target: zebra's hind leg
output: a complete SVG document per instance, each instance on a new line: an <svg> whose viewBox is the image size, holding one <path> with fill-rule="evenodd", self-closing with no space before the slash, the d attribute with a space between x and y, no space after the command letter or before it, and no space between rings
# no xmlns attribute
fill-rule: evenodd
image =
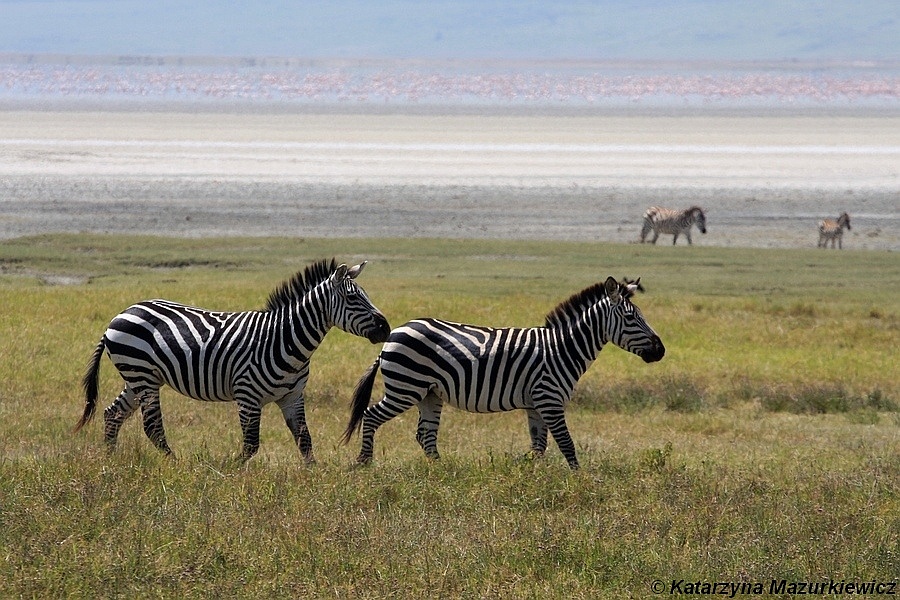
<svg viewBox="0 0 900 600"><path fill-rule="evenodd" d="M107 450L111 452L115 449L117 442L117 437L123 423L135 412L139 405L135 394L130 388L126 386L113 403L108 406L104 411L104 433Z"/></svg>
<svg viewBox="0 0 900 600"><path fill-rule="evenodd" d="M645 243L646 238L652 228L652 225L645 218L642 228L640 236L640 243Z"/></svg>
<svg viewBox="0 0 900 600"><path fill-rule="evenodd" d="M173 453L167 443L162 417L159 389L155 388L147 391L142 394L140 403L143 420L143 428L146 435L154 444L158 449L171 457Z"/></svg>
<svg viewBox="0 0 900 600"><path fill-rule="evenodd" d="M304 459L307 464L312 464L316 463L313 453L312 439L306 422L305 413L305 402L302 394L291 401L279 401L278 403L287 424Z"/></svg>
<svg viewBox="0 0 900 600"><path fill-rule="evenodd" d="M440 458L437 446L437 437L440 421L443 402L435 394L428 394L423 401L419 403L418 407L419 411L419 419L416 434L416 439L422 449L429 458L437 459Z"/></svg>
<svg viewBox="0 0 900 600"><path fill-rule="evenodd" d="M546 425L537 411L533 409L528 409L527 413L529 433L531 440L531 450L530 455L535 458L543 456L546 450L548 439L548 430Z"/></svg>
<svg viewBox="0 0 900 600"><path fill-rule="evenodd" d="M419 403L422 399L406 397L390 397L386 394L382 401L367 408L363 416L361 428L361 436L362 440L360 452L357 458L357 463L364 464L371 462L373 456L375 432L381 425Z"/></svg>

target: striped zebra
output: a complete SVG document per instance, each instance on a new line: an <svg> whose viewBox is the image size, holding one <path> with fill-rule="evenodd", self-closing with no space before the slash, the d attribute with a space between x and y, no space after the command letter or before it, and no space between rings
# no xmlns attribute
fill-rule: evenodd
<svg viewBox="0 0 900 600"><path fill-rule="evenodd" d="M136 303L114 318L94 351L83 381L86 399L83 415L75 428L76 432L92 420L96 407L100 361L104 348L125 382L125 388L104 412L106 445L113 450L122 425L140 406L145 434L163 453L172 454L165 435L160 407L160 389L165 383L187 397L205 401L236 401L243 435L242 459L246 461L258 451L261 407L276 402L306 462L313 462L312 442L305 419L304 389L309 376L310 357L333 325L378 344L386 340L391 330L388 322L355 281L366 262L350 268L333 260L314 263L271 292L264 311L216 312L159 299Z"/></svg>
<svg viewBox="0 0 900 600"><path fill-rule="evenodd" d="M660 361L665 353L664 345L630 299L640 283L620 284L610 276L605 282L596 284L572 296L549 313L544 327L524 328L493 328L455 323L429 318L414 320L392 331L378 358L359 381L351 403L351 417L342 438L345 445L361 428L362 444L357 463L368 463L373 456L374 434L379 426L415 405L420 410L416 438L427 456L438 458L437 435L443 403L472 412L493 412L526 409L533 454L542 455L546 449L548 429L572 469L579 467L575 449L564 418L564 404L571 396L576 383L606 343L611 342L639 356L646 362ZM374 380L380 366L386 395L379 403L369 406Z"/></svg>
<svg viewBox="0 0 900 600"><path fill-rule="evenodd" d="M845 226L848 231L851 230L850 222L850 218L847 212L842 212L840 216L836 219L824 219L818 223L818 227L819 237L817 247L822 248L827 247L828 241L831 241L831 248L834 249L836 240L839 249L842 249L842 241L843 229Z"/></svg>
<svg viewBox="0 0 900 600"><path fill-rule="evenodd" d="M689 245L692 245L691 228L695 223L702 234L706 234L706 219L703 210L698 206L693 206L685 210L679 211L654 206L649 208L644 214L641 235L641 243L644 243L647 236L652 229L654 235L650 243L655 244L660 234L673 234L673 245L675 245L680 234L685 234Z"/></svg>

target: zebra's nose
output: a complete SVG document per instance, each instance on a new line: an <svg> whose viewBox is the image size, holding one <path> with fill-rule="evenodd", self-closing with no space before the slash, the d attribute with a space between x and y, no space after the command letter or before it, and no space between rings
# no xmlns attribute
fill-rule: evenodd
<svg viewBox="0 0 900 600"><path fill-rule="evenodd" d="M647 363L656 362L662 359L665 354L665 348L660 338L656 337L651 341L653 342L652 347L641 354L640 357Z"/></svg>
<svg viewBox="0 0 900 600"><path fill-rule="evenodd" d="M389 337L391 330L389 323L383 315L377 315L374 326L367 335L367 339L373 344L385 342Z"/></svg>

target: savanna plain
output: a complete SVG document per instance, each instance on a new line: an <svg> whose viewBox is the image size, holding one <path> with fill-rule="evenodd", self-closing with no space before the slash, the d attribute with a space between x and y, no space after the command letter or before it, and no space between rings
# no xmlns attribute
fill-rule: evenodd
<svg viewBox="0 0 900 600"><path fill-rule="evenodd" d="M404 239L178 238L57 234L4 240L0 246L0 337L0 597L575 597L649 597L653 580L753 582L790 581L896 581L900 560L900 422L896 357L900 284L898 257L890 252L657 246L576 242ZM353 385L379 350L364 340L333 330L313 357L307 412L319 463L305 467L277 409L264 410L261 452L244 466L236 460L241 440L234 406L200 403L164 391L163 410L175 460L156 453L135 418L124 426L117 452L106 454L99 420L73 436L84 398L78 385L90 352L111 317L137 299L161 296L225 311L260 307L276 284L324 255L370 263L359 281L395 326L422 314L493 325L540 325L546 313L569 295L608 275L641 277L647 291L635 299L669 348L662 362L649 365L619 349L607 346L580 384L566 412L583 468L571 472L554 445L542 459L529 460L525 414L472 415L449 409L443 415L438 462L425 458L414 441L415 413L407 413L379 429L373 465L353 467L357 447L339 445ZM106 359L100 373L104 405L118 393L122 382Z"/></svg>
<svg viewBox="0 0 900 600"><path fill-rule="evenodd" d="M0 111L0 556L0 597L645 598L680 581L760 584L768 595L773 582L897 582L900 565L900 379L897 366L900 318L896 161L900 120L894 116L654 117L284 114ZM474 415L447 408L441 420L439 461L427 460L416 443L414 410L379 428L372 465L354 467L358 438L340 446L353 388L380 348L335 329L313 356L306 408L318 462L306 467L277 408L263 410L261 452L245 465L237 461L241 440L235 405L199 403L164 389L161 405L175 459L159 455L144 435L138 417L126 423L114 454L104 449L101 418L73 435L84 402L80 382L91 353L111 318L137 300L161 297L218 310L260 309L273 288L314 260L333 256L345 263L370 262L358 281L395 327L414 317L429 316L493 326L539 326L558 303L607 276L641 278L646 291L634 299L667 346L666 358L652 365L610 345L577 386L566 415L582 467L571 472L553 443L543 458L529 458L525 414ZM710 231L691 246L637 245L641 213L650 203L686 207L693 202L705 207ZM816 249L815 222L845 209L853 216L842 251ZM101 364L101 408L113 400L123 383L106 358Z"/></svg>

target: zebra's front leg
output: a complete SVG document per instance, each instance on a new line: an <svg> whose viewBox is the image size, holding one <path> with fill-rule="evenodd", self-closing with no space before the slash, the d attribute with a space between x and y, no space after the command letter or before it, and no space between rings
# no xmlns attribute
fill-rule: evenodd
<svg viewBox="0 0 900 600"><path fill-rule="evenodd" d="M305 401L303 393L295 398L279 401L278 404L283 414L285 421L293 436L296 444L307 464L312 464L316 462L313 453L312 439L306 422L305 413Z"/></svg>
<svg viewBox="0 0 900 600"><path fill-rule="evenodd" d="M172 451L168 445L165 434L161 411L159 388L146 391L142 394L140 403L143 420L143 428L146 435L154 444L158 449L168 455L173 455Z"/></svg>
<svg viewBox="0 0 900 600"><path fill-rule="evenodd" d="M237 400L239 414L239 418L243 437L243 446L241 455L241 459L244 463L257 453L260 445L259 436L261 412L262 408L260 402L251 398L242 398Z"/></svg>
<svg viewBox="0 0 900 600"><path fill-rule="evenodd" d="M685 234L688 244L691 245L692 245L692 238L690 230Z"/></svg>
<svg viewBox="0 0 900 600"><path fill-rule="evenodd" d="M529 434L531 439L531 454L534 458L543 456L546 450L548 439L547 435L548 431L547 427L543 420L537 411L533 409L528 409L527 414Z"/></svg>
<svg viewBox="0 0 900 600"><path fill-rule="evenodd" d="M133 391L126 386L113 403L108 406L104 411L104 432L107 449L110 453L115 449L117 442L117 437L122 425L137 409L139 404Z"/></svg>
<svg viewBox="0 0 900 600"><path fill-rule="evenodd" d="M546 425L568 463L569 467L574 470L579 468L579 464L577 458L574 443L568 430L563 411L563 406L561 402L554 402L537 409L540 416Z"/></svg>
<svg viewBox="0 0 900 600"><path fill-rule="evenodd" d="M433 394L429 394L418 406L419 410L419 419L416 434L416 439L420 446L428 457L434 459L439 459L440 457L437 446L437 437L440 421L442 409L442 402L438 397Z"/></svg>

